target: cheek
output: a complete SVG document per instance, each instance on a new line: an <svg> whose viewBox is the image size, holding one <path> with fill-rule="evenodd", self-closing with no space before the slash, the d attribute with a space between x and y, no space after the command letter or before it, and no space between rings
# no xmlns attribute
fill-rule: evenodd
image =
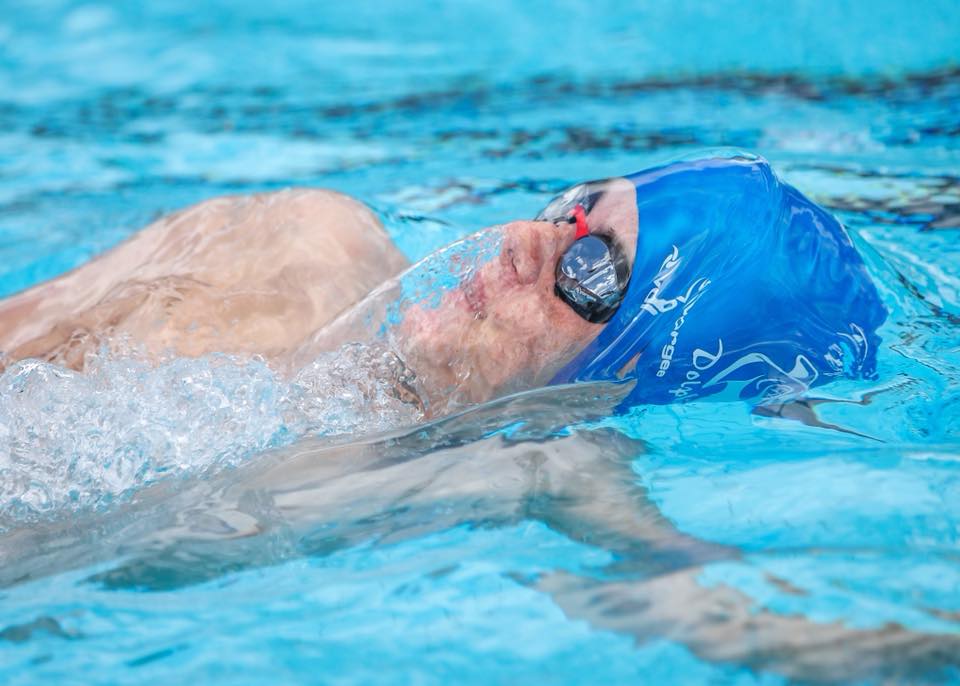
<svg viewBox="0 0 960 686"><path fill-rule="evenodd" d="M458 333L468 329L473 319L459 307L426 308L416 305L405 312L400 329L401 337L407 341L409 347L418 353L433 356L450 356L459 338Z"/></svg>
<svg viewBox="0 0 960 686"><path fill-rule="evenodd" d="M512 298L506 299L501 303L492 319L506 346L515 348L511 357L524 357L527 362L539 367L549 366L559 359L563 362L584 347L598 333L602 326L589 323L577 315L552 293L552 280L548 289L542 286L536 289L526 289L514 293Z"/></svg>
<svg viewBox="0 0 960 686"><path fill-rule="evenodd" d="M492 324L501 329L507 334L511 332L519 338L528 338L532 335L543 334L551 328L551 317L552 309L550 301L551 297L532 286L511 290L488 310L488 318Z"/></svg>

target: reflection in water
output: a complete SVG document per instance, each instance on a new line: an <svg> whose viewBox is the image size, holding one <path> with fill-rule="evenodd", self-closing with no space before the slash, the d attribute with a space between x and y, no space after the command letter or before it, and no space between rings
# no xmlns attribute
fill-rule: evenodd
<svg viewBox="0 0 960 686"><path fill-rule="evenodd" d="M3 585L94 561L89 557L108 560L121 551L142 559L135 564L168 569L164 586L192 583L238 565L245 566L275 562L290 554L309 554L311 546L328 539L345 545L369 539L390 540L423 526L443 528L437 516L444 512L455 521L525 518L515 505L500 507L506 502L526 500L531 485L536 491L539 458L523 457L539 440L548 444L568 426L604 418L622 399L632 384L584 384L511 396L422 427L352 441L345 437L305 438L216 475L206 473L190 480L170 479L140 491L132 502L102 513L92 512L10 530L3 535ZM122 566L110 576L119 585L152 586L149 579ZM584 464L569 463L564 469L578 471L601 459L601 454L583 455ZM86 548L86 538L94 528L103 538L95 549ZM640 445L634 443L622 458L621 470Z"/></svg>
<svg viewBox="0 0 960 686"><path fill-rule="evenodd" d="M112 591L167 592L247 569L305 557L323 557L352 546L386 546L462 526L488 529L537 520L571 540L585 542L606 552L603 562L587 575L557 571L517 576L516 581L550 595L569 617L633 636L640 644L665 637L680 642L701 658L773 671L804 682L883 678L911 680L960 663L960 636L916 631L894 624L864 630L841 622L819 623L802 616L786 616L758 608L752 598L730 585L703 582L702 573L717 566L749 564L740 550L686 536L666 519L636 480L631 464L649 448L613 429L595 427L630 390L629 385L579 385L513 396L412 431L347 443L314 437L275 450L218 477L160 484L139 494L137 501L85 520L54 523L7 533L0 541L3 586L27 583L77 567L100 566L85 582ZM0 631L1 639L22 642L38 631L68 636L53 617ZM790 595L805 596L806 592L773 575L767 580ZM99 540L96 548L89 544L94 530ZM768 549L765 555L792 555Z"/></svg>

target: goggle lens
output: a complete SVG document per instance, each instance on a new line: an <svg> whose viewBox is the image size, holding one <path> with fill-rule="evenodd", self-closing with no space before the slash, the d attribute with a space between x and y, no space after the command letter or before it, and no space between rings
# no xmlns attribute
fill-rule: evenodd
<svg viewBox="0 0 960 686"><path fill-rule="evenodd" d="M589 234L583 207L578 204L571 210L569 221L576 224L575 240L560 258L556 268L555 293L579 315L592 323L606 322L613 316L624 296L629 277L629 270L620 249L608 237Z"/></svg>
<svg viewBox="0 0 960 686"><path fill-rule="evenodd" d="M612 252L610 243L602 237L588 236L576 241L563 255L557 265L555 292L563 300L580 316L593 323L601 323L610 319L623 299L624 291L621 285L621 276L618 272L616 259Z"/></svg>

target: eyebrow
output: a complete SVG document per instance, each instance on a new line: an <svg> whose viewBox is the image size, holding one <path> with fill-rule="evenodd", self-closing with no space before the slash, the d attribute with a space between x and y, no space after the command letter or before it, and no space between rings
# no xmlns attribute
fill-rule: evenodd
<svg viewBox="0 0 960 686"><path fill-rule="evenodd" d="M633 265L633 261L625 248L624 244L617 234L614 227L608 224L604 224L595 229L591 227L590 232L592 234L602 236L607 239L617 252L619 257L625 261L632 273ZM585 213L589 215L599 198L607 193L606 189L589 194L585 199L584 206Z"/></svg>
<svg viewBox="0 0 960 686"><path fill-rule="evenodd" d="M596 230L591 230L591 234L597 235L606 238L617 253L616 258L618 256L626 262L632 271L632 261L629 260L627 253L621 240L616 234L612 226L606 225Z"/></svg>
<svg viewBox="0 0 960 686"><path fill-rule="evenodd" d="M584 207L584 212L588 214L592 210L596 203L602 195L604 195L606 191L597 191L587 195L583 202L579 203Z"/></svg>

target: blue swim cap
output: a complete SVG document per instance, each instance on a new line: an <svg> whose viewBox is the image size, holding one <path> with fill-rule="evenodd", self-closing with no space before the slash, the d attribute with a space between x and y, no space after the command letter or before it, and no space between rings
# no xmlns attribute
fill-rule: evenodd
<svg viewBox="0 0 960 686"><path fill-rule="evenodd" d="M780 400L839 377L874 378L879 337L876 332L887 313L857 251L837 218L776 177L766 160L749 154L670 163L625 177L635 185L639 222L637 250L629 287L620 308L597 337L555 377L552 383L637 378L637 384L624 405L676 402L709 396L731 399L759 398L766 401Z"/></svg>

